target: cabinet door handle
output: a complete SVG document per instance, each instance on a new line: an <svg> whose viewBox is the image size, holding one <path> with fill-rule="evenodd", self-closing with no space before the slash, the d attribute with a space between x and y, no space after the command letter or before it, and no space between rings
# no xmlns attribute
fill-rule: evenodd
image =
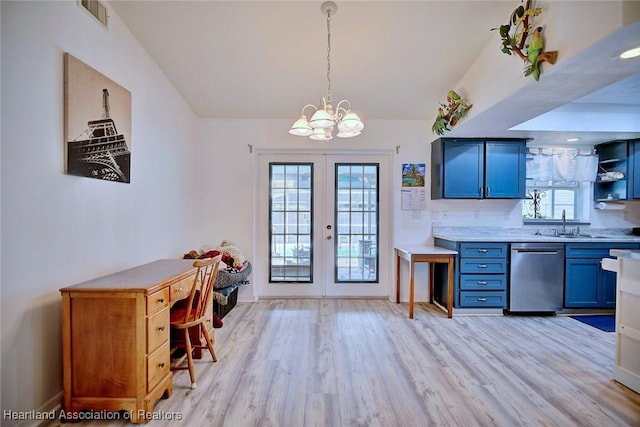
<svg viewBox="0 0 640 427"><path fill-rule="evenodd" d="M484 197L484 188L482 187L479 188L479 193L480 197Z"/></svg>
<svg viewBox="0 0 640 427"><path fill-rule="evenodd" d="M477 300L479 302L486 302L487 300L487 298L485 297L478 297Z"/></svg>
<svg viewBox="0 0 640 427"><path fill-rule="evenodd" d="M479 285L487 285L487 281L482 280L478 280L477 283Z"/></svg>
<svg viewBox="0 0 640 427"><path fill-rule="evenodd" d="M477 252L482 253L488 253L488 249L482 248L481 248L477 250L479 251Z"/></svg>
<svg viewBox="0 0 640 427"><path fill-rule="evenodd" d="M485 191L485 195L488 196L490 195L490 187L486 187Z"/></svg>
<svg viewBox="0 0 640 427"><path fill-rule="evenodd" d="M486 264L478 264L478 268L482 268L483 269L488 267L488 265Z"/></svg>

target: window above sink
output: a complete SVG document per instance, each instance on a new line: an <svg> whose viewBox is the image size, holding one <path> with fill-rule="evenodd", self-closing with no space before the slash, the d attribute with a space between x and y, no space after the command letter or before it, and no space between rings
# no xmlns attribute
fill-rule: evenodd
<svg viewBox="0 0 640 427"><path fill-rule="evenodd" d="M591 194L597 170L597 158L592 149L577 149L549 148L530 148L527 155L526 170L526 192L527 198L522 201L522 219L525 224L562 224L563 211L565 213L566 223L575 226L589 223Z"/></svg>

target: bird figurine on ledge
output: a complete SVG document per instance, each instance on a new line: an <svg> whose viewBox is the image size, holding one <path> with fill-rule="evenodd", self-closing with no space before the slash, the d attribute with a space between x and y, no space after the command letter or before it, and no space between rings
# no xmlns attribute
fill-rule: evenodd
<svg viewBox="0 0 640 427"><path fill-rule="evenodd" d="M438 114L432 128L433 132L439 135L443 135L445 131L450 131L452 127L456 125L462 117L464 117L473 105L467 103L467 101L460 97L454 90L450 90L447 94L447 104L439 104L442 106L438 108Z"/></svg>
<svg viewBox="0 0 640 427"><path fill-rule="evenodd" d="M494 28L491 30L498 30L502 41L502 52L509 55L515 54L519 57L527 64L524 71L525 77L530 75L538 82L541 72L541 63L546 62L553 64L556 62L558 53L557 51L544 52L544 42L542 34L543 27L538 26L530 33L533 26L530 21L542 13L542 9L538 7L534 8L531 7L532 0L527 0L526 5L520 6L513 11L508 24L502 25L498 28Z"/></svg>

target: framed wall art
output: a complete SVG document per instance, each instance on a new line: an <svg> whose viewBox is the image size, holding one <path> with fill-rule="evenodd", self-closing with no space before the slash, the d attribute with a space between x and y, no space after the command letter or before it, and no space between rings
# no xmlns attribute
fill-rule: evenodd
<svg viewBox="0 0 640 427"><path fill-rule="evenodd" d="M65 170L67 174L126 183L130 183L131 137L131 93L126 89L70 54L64 53L64 119L66 158Z"/></svg>
<svg viewBox="0 0 640 427"><path fill-rule="evenodd" d="M425 174L426 170L426 164L422 163L403 163L402 168L402 187L401 191L402 201L402 210L422 210L426 208Z"/></svg>

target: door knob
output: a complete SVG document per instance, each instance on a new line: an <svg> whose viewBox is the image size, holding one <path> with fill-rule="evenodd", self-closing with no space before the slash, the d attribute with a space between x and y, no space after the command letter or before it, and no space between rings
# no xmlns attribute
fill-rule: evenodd
<svg viewBox="0 0 640 427"><path fill-rule="evenodd" d="M331 234L330 236L329 234L326 238L327 240L331 240L332 238Z"/></svg>

